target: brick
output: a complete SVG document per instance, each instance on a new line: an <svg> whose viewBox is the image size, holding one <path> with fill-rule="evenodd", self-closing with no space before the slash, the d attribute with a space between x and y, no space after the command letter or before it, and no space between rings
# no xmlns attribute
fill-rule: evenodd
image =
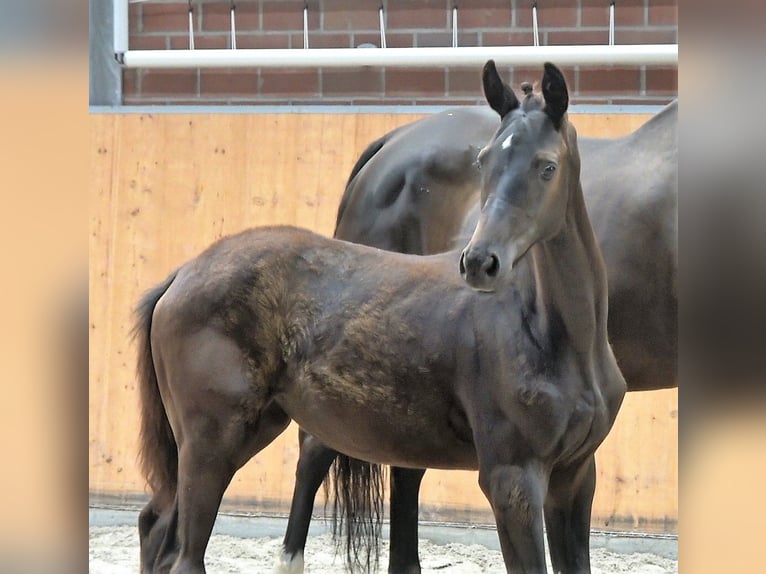
<svg viewBox="0 0 766 574"><path fill-rule="evenodd" d="M381 43L380 38L379 32L361 32L359 33L353 33L350 37L351 45L357 47L363 44L369 43L379 47ZM387 46L388 44L388 36L387 38Z"/></svg>
<svg viewBox="0 0 766 574"><path fill-rule="evenodd" d="M237 32L237 45L238 49L285 49L290 48L290 34L285 32L267 33L254 33L250 34ZM301 46L302 44L302 34L301 36Z"/></svg>
<svg viewBox="0 0 766 574"><path fill-rule="evenodd" d="M416 33L416 43L417 47L452 47L452 31L447 32L420 32ZM458 46L469 47L478 46L478 34L474 32L458 32Z"/></svg>
<svg viewBox="0 0 766 574"><path fill-rule="evenodd" d="M481 71L476 69L452 68L447 70L447 88L446 93L451 96L460 95L464 96L468 95L480 98L483 96L483 92L481 76Z"/></svg>
<svg viewBox="0 0 766 574"><path fill-rule="evenodd" d="M578 15L578 9L574 2L570 0L547 0L538 3L537 16L538 24L539 28L564 27L572 27L577 25ZM515 15L517 27L532 27L532 2L517 2L516 14Z"/></svg>
<svg viewBox="0 0 766 574"><path fill-rule="evenodd" d="M188 30L188 12L189 6L187 2L178 2L169 4L153 4L147 3L142 6L142 11L141 30L145 32L160 32L158 31L172 32L184 30ZM198 15L195 11L195 17Z"/></svg>
<svg viewBox="0 0 766 574"><path fill-rule="evenodd" d="M135 96L139 93L138 86L138 80L139 70L136 69L122 68L122 89L123 99L128 97Z"/></svg>
<svg viewBox="0 0 766 574"><path fill-rule="evenodd" d="M549 45L603 45L608 44L609 36L608 29L597 30L593 30L573 29L575 30L555 31L548 31L545 35L545 42L540 42Z"/></svg>
<svg viewBox="0 0 766 574"><path fill-rule="evenodd" d="M129 37L129 48L132 50L161 50L167 48L167 35L132 34Z"/></svg>
<svg viewBox="0 0 766 574"><path fill-rule="evenodd" d="M214 35L195 33L194 40L195 49L226 49L230 47L230 36L226 34L221 33ZM188 49L189 45L189 41L188 34L178 34L170 37L170 45L171 49Z"/></svg>
<svg viewBox="0 0 766 574"><path fill-rule="evenodd" d="M141 25L142 7L140 4L131 3L128 7L129 29L132 32L138 32L142 31Z"/></svg>
<svg viewBox="0 0 766 574"><path fill-rule="evenodd" d="M294 97L319 96L320 92L319 74L319 70L309 70L299 69L285 70L263 69L260 74L260 94L267 96L284 96Z"/></svg>
<svg viewBox="0 0 766 574"><path fill-rule="evenodd" d="M677 2L669 0L665 0L664 2L657 2L653 1L649 3L648 16L648 23L651 25L678 25L678 9Z"/></svg>
<svg viewBox="0 0 766 574"><path fill-rule="evenodd" d="M205 97L209 95L213 95L232 96L246 94L258 94L259 75L257 70L247 69L238 70L216 69L201 70L200 75L200 96Z"/></svg>
<svg viewBox="0 0 766 574"><path fill-rule="evenodd" d="M387 47L415 47L415 33L397 32L392 33L387 30L386 37Z"/></svg>
<svg viewBox="0 0 766 574"><path fill-rule="evenodd" d="M677 43L677 29L671 28L665 29L650 29L628 30L615 30L615 44L668 44Z"/></svg>
<svg viewBox="0 0 766 574"><path fill-rule="evenodd" d="M641 86L641 73L639 68L618 68L580 68L579 73L579 82L577 94L586 96L598 94L621 95L634 95L639 93Z"/></svg>
<svg viewBox="0 0 766 574"><path fill-rule="evenodd" d="M317 31L318 32L309 32L309 48L346 48L353 47L351 44L351 35L347 33L337 32L326 33ZM293 47L303 47L303 33L298 34L293 34Z"/></svg>
<svg viewBox="0 0 766 574"><path fill-rule="evenodd" d="M379 29L379 10L380 2L376 0L324 0L322 4L322 27L326 30L372 30Z"/></svg>
<svg viewBox="0 0 766 574"><path fill-rule="evenodd" d="M529 46L533 45L534 41L532 30L527 31L501 32L481 32L481 46Z"/></svg>
<svg viewBox="0 0 766 574"><path fill-rule="evenodd" d="M202 30L216 31L231 30L231 21L230 2L220 1L218 2L201 4L202 9L201 18L201 24ZM259 29L260 23L260 16L257 3L253 2L237 2L235 11L236 25L236 30L255 30Z"/></svg>
<svg viewBox="0 0 766 574"><path fill-rule="evenodd" d="M323 69L321 75L322 95L332 96L337 95L355 96L364 95L383 95L383 71L378 68L368 67L366 68L332 69Z"/></svg>
<svg viewBox="0 0 766 574"><path fill-rule="evenodd" d="M447 10L445 0L423 0L416 2L408 0L389 0L387 4L387 28L394 29L406 29L429 28L445 29L451 26L451 10Z"/></svg>
<svg viewBox="0 0 766 574"><path fill-rule="evenodd" d="M676 67L670 68L647 68L645 74L646 95L677 95L678 91L678 75Z"/></svg>
<svg viewBox="0 0 766 574"><path fill-rule="evenodd" d="M507 0L481 0L474 2L467 2L458 4L458 29L491 28L500 28L507 29L511 27L511 3Z"/></svg>
<svg viewBox="0 0 766 574"><path fill-rule="evenodd" d="M583 27L598 27L609 26L609 4L607 0L582 0L582 4L580 10L580 25Z"/></svg>
<svg viewBox="0 0 766 574"><path fill-rule="evenodd" d="M197 70L145 70L141 79L141 92L143 96L160 95L179 95L188 96L197 94L198 74Z"/></svg>
<svg viewBox="0 0 766 574"><path fill-rule="evenodd" d="M645 0L621 0L615 3L615 27L622 26L640 26L645 25Z"/></svg>
<svg viewBox="0 0 766 574"><path fill-rule="evenodd" d="M303 15L304 3L300 1L268 1L263 3L262 8L262 29L267 31L282 30L303 30ZM315 30L319 28L321 15L315 3L309 3L308 10L308 28Z"/></svg>
<svg viewBox="0 0 766 574"><path fill-rule="evenodd" d="M393 95L411 95L421 97L440 95L445 93L445 70L418 69L386 69L385 76L386 96Z"/></svg>

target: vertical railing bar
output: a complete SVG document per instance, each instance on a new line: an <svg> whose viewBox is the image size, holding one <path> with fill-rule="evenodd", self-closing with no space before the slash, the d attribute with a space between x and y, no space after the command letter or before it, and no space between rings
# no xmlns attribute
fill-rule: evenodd
<svg viewBox="0 0 766 574"><path fill-rule="evenodd" d="M386 48L385 24L384 13L384 7L382 3L379 8L379 14L380 36L380 40L381 48Z"/></svg>
<svg viewBox="0 0 766 574"><path fill-rule="evenodd" d="M533 31L534 46L539 46L539 33L538 29L537 8L537 2L535 1L532 6Z"/></svg>
<svg viewBox="0 0 766 574"><path fill-rule="evenodd" d="M195 48L194 40L193 19L193 8L191 0L189 0L188 5L188 17L189 39L189 50L194 50Z"/></svg>
<svg viewBox="0 0 766 574"><path fill-rule="evenodd" d="M615 0L611 0L609 8L609 46L614 45L615 21Z"/></svg>
<svg viewBox="0 0 766 574"><path fill-rule="evenodd" d="M457 26L458 26L457 20L458 14L458 9L457 4L453 5L452 20L452 47L454 48L458 47L458 30Z"/></svg>
<svg viewBox="0 0 766 574"><path fill-rule="evenodd" d="M304 49L309 49L308 32L308 2L304 2L303 19L303 31L304 45Z"/></svg>
<svg viewBox="0 0 766 574"><path fill-rule="evenodd" d="M231 49L237 50L236 39L236 18L235 14L236 12L236 6L233 0L231 2L230 16L231 26Z"/></svg>

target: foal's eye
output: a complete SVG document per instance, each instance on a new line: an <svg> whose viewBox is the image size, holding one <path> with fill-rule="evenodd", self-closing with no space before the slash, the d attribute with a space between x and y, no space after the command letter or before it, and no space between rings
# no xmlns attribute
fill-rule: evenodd
<svg viewBox="0 0 766 574"><path fill-rule="evenodd" d="M541 175L542 179L547 180L551 180L556 170L556 166L552 164L547 164L543 170L540 175Z"/></svg>

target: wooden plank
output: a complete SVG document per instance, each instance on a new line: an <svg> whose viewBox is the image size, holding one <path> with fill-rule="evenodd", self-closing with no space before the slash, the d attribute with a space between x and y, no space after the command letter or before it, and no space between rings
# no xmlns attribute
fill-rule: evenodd
<svg viewBox="0 0 766 574"><path fill-rule="evenodd" d="M201 115L91 115L93 181L91 188L90 241L90 304L91 320L89 486L94 493L128 497L144 493L144 484L136 465L138 406L134 377L135 351L129 339L132 309L141 293L221 236L255 225L288 224L303 226L331 236L337 209L347 176L359 154L371 141L394 128L419 118L416 114ZM594 526L674 531L677 518L677 392L672 390L628 395L614 429L598 453L599 480L594 509ZM238 472L225 496L229 507L285 512L289 506L298 451L295 425ZM467 519L491 521L487 502L476 484L476 473L428 471L422 490L421 503L424 518L439 520ZM579 115L571 117L581 135L608 137L628 133L648 119L647 115Z"/></svg>

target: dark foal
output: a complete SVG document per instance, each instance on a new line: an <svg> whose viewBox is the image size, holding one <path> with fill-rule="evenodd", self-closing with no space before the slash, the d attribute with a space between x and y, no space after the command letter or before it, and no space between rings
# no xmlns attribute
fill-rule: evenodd
<svg viewBox="0 0 766 574"><path fill-rule="evenodd" d="M616 139L578 138L582 159L581 177L586 204L607 269L609 293L608 334L630 392L674 387L677 383L677 241L677 101L670 104L632 134ZM421 119L392 131L368 146L352 170L339 208L335 237L402 253L433 254L464 245L479 220L481 177L477 159L480 149L498 128L498 114L487 108L456 108ZM317 490L338 454L307 433L301 432L296 483L284 545L283 564L301 560ZM418 495L424 469L391 468L391 500L389 574L418 574ZM343 507L359 501L343 500L344 488L339 488L340 507L347 522L371 520L367 515ZM353 547L352 556L367 549ZM346 465L366 464L343 459ZM339 482L347 480L342 474L334 479ZM375 465L366 472L379 473ZM526 98L535 97L527 87Z"/></svg>
<svg viewBox="0 0 766 574"><path fill-rule="evenodd" d="M482 212L466 249L425 258L391 253L323 237L299 229L282 227L255 229L220 240L144 296L138 308L139 380L142 402L141 456L153 497L139 518L144 572L204 573L204 555L223 493L237 469L280 434L292 420L333 449L359 459L409 468L478 469L480 485L493 511L508 572L546 573L543 533L544 513L555 571L588 572L590 508L595 486L594 452L610 430L627 388L607 340L607 278L581 193L576 132L567 120L568 93L562 73L546 63L542 84L545 101L527 98L522 105L488 62L483 72L486 100L502 117L501 125L482 153Z"/></svg>

